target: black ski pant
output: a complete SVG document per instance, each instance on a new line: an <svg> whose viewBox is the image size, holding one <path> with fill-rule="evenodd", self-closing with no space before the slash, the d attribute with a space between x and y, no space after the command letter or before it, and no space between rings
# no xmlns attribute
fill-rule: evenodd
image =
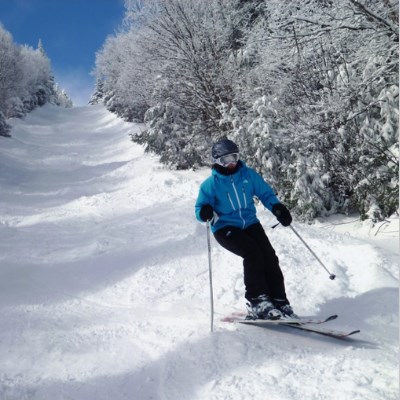
<svg viewBox="0 0 400 400"><path fill-rule="evenodd" d="M280 268L278 258L261 224L257 223L245 229L229 226L222 228L214 233L214 237L221 246L235 254L243 258L245 293L246 299L250 300L255 298L262 294L266 294L272 299L288 302L285 291L284 278Z"/></svg>

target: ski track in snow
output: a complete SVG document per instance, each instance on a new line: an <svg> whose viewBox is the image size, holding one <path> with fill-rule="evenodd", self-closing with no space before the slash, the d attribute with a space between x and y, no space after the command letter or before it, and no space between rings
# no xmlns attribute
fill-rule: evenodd
<svg viewBox="0 0 400 400"><path fill-rule="evenodd" d="M4 400L214 399L325 400L393 400L398 398L398 252L381 246L373 237L357 237L329 228L329 222L310 226L294 223L298 231L337 277L333 282L290 230L282 227L269 229L276 222L270 213L259 207L259 216L280 258L290 300L298 314L324 316L338 313L340 318L326 324L332 328L361 329L361 333L346 340L338 340L280 326L261 328L220 322L223 316L233 311L244 310L241 260L212 243L215 312L215 333L210 333L210 316L206 228L195 220L193 212L199 185L210 171L170 171L128 138L141 127L124 122L100 106L65 109L47 106L32 113L22 120L12 120L12 139L0 138L0 325L0 398ZM397 241L398 219L378 235L386 241Z"/></svg>

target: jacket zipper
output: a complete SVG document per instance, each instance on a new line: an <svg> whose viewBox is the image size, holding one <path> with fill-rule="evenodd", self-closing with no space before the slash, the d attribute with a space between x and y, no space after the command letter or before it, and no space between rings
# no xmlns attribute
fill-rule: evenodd
<svg viewBox="0 0 400 400"><path fill-rule="evenodd" d="M247 208L247 203L245 190L244 185L242 188L244 200L245 208Z"/></svg>
<svg viewBox="0 0 400 400"><path fill-rule="evenodd" d="M241 203L238 194L237 190L232 177L231 178L231 182L237 199L239 207L238 212L239 210L239 215L241 219L243 222L243 230L245 226L245 221L242 216L241 209Z"/></svg>
<svg viewBox="0 0 400 400"><path fill-rule="evenodd" d="M227 192L227 196L229 200L234 211L236 211L236 209L230 196L229 192Z"/></svg>

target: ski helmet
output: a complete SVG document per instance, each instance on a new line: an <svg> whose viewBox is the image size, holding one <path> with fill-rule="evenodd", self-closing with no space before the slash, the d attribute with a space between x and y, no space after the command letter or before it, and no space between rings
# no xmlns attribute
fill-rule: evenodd
<svg viewBox="0 0 400 400"><path fill-rule="evenodd" d="M223 139L213 144L211 153L213 160L213 161L225 155L235 153L239 153L239 149L237 145L232 141L228 139Z"/></svg>

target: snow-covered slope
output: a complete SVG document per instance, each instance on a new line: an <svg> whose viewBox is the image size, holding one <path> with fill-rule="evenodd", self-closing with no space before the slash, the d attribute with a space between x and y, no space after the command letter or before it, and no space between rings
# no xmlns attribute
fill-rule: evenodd
<svg viewBox="0 0 400 400"><path fill-rule="evenodd" d="M338 220L307 226L294 222L294 226L337 277L333 282L288 228L269 229L276 220L260 207L259 215L280 258L291 302L298 314L326 316L338 312L339 319L326 324L334 328L360 328L362 333L344 341L282 327L259 328L220 322L221 317L235 310L244 310L241 260L222 249L212 239L212 251L215 305L215 333L210 332L207 244L205 227L194 220L193 207L199 185L210 171L169 171L128 137L141 127L121 121L100 106L69 109L43 107L21 120L12 121L12 139L0 138L0 398L4 400L123 400L165 399L344 400L395 400L398 395L398 290L397 250L398 220L366 231L352 225L336 225Z"/></svg>

